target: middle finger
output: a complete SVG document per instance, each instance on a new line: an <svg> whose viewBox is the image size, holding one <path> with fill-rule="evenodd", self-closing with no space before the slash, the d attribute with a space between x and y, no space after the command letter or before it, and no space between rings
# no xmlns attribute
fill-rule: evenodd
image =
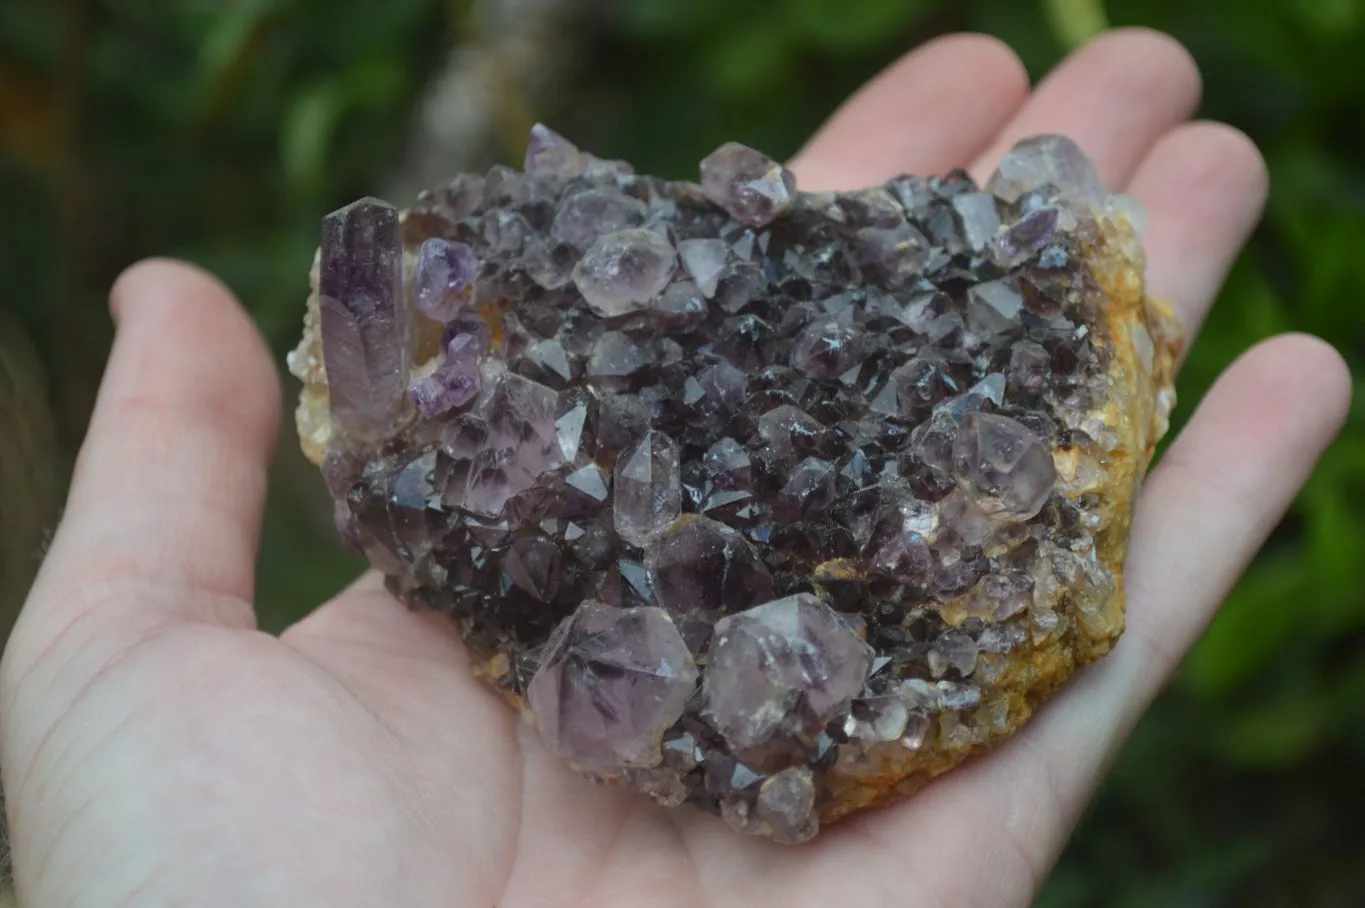
<svg viewBox="0 0 1365 908"><path fill-rule="evenodd" d="M1122 29L1107 33L1073 54L1042 81L1028 101L971 169L975 178L984 182L1003 155L1021 139L1042 133L1063 134L1075 140L1094 162L1103 183L1111 189L1122 190L1150 148L1165 132L1194 114L1202 89L1197 67L1187 51L1173 39L1145 29Z"/></svg>

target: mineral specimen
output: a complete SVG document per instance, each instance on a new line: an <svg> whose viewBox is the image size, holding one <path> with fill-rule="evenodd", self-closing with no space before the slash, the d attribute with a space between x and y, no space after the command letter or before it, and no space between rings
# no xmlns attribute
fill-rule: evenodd
<svg viewBox="0 0 1365 908"><path fill-rule="evenodd" d="M1063 137L1037 137L1015 147L983 190L961 171L845 193L798 193L790 171L757 151L729 143L702 161L700 183L667 182L585 153L546 128L534 129L523 173L504 167L456 178L404 211L366 198L325 218L303 341L290 362L304 386L297 419L305 452L323 468L342 537L386 574L392 591L411 606L449 616L465 637L478 672L536 725L548 749L585 774L633 787L667 805L691 803L748 832L797 843L840 816L900 799L1018 728L1075 669L1107 652L1123 628L1122 566L1132 498L1169 414L1177 330L1167 308L1145 295L1136 204L1105 192L1080 148Z"/></svg>

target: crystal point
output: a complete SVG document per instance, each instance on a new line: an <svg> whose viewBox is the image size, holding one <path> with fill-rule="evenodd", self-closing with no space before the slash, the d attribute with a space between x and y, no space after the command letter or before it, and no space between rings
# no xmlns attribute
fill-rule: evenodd
<svg viewBox="0 0 1365 908"><path fill-rule="evenodd" d="M634 546L646 546L671 525L681 512L682 493L679 469L680 452L677 444L662 432L649 431L631 448L624 451L617 461L615 473L614 525L618 533Z"/></svg>
<svg viewBox="0 0 1365 908"><path fill-rule="evenodd" d="M590 246L574 270L573 279L587 304L600 315L607 317L619 316L644 307L664 290L676 267L676 252L666 239L654 232L643 229L626 229L603 235Z"/></svg>
<svg viewBox="0 0 1365 908"><path fill-rule="evenodd" d="M587 600L559 627L547 646L547 653L529 687L530 708L537 718L540 734L552 751L581 768L600 772L654 766L662 760L661 744L664 731L677 720L697 681L697 668L677 629L661 609L650 607L623 609Z"/></svg>
<svg viewBox="0 0 1365 908"><path fill-rule="evenodd" d="M773 221L790 207L795 196L796 182L794 175L782 165L758 151L734 142L723 145L702 161L700 167L702 188L708 197L738 221L753 227L762 227Z"/></svg>
<svg viewBox="0 0 1365 908"><path fill-rule="evenodd" d="M323 350L333 417L349 432L362 439L377 439L396 428L408 415L407 383L411 364L410 344L411 326L403 286L401 233L397 208L385 202L367 197L332 213L323 222L318 286Z"/></svg>
<svg viewBox="0 0 1365 908"><path fill-rule="evenodd" d="M873 652L827 605L811 594L800 594L761 605L721 619L717 624L708 669L703 678L706 718L737 748L755 747L780 733L801 734L816 731L859 693L870 668Z"/></svg>

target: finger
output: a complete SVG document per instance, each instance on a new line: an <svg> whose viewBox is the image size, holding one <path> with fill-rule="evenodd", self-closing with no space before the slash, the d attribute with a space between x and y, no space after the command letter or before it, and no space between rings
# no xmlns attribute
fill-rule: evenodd
<svg viewBox="0 0 1365 908"><path fill-rule="evenodd" d="M941 865L969 850L984 865L1002 870L965 881L971 892L953 891L953 900L968 904L1025 905L1045 877L1103 772L1148 704L1170 677L1237 578L1283 514L1342 423L1349 403L1349 376L1339 355L1320 340L1289 334L1250 350L1219 379L1146 484L1137 508L1126 572L1129 627L1112 654L1083 674L998 751L937 781L903 808L853 821L877 841L916 843L909 860Z"/></svg>
<svg viewBox="0 0 1365 908"><path fill-rule="evenodd" d="M791 163L802 189L810 190L844 190L873 185L903 173L936 174L968 163L982 150L1028 95L1028 76L1016 55L996 38L965 34L935 39L904 56L871 81L841 107Z"/></svg>
<svg viewBox="0 0 1365 908"><path fill-rule="evenodd" d="M271 357L248 316L222 285L194 267L168 261L147 261L124 272L111 291L111 307L117 326L116 338L72 482L66 512L28 607L61 623L65 611L81 608L82 595L72 595L72 585L133 583L207 595L216 602L232 600L240 605L233 620L249 621L254 565L269 462L279 424L280 390ZM200 597L158 596L162 611L193 608ZM205 617L173 613L163 617Z"/></svg>
<svg viewBox="0 0 1365 908"><path fill-rule="evenodd" d="M1143 243L1147 256L1147 276L1150 293L1173 304L1189 336L1195 335L1239 251L1260 219L1268 189L1268 174L1264 160L1251 140L1234 128L1219 123L1199 122L1177 127L1160 139L1137 170L1128 190L1141 201L1148 214L1148 227Z"/></svg>
<svg viewBox="0 0 1365 908"><path fill-rule="evenodd" d="M1170 37L1144 29L1120 29L1106 33L1067 58L1038 85L1030 99L971 168L978 181L985 182L1002 156L1018 141L1039 134L1062 134L1074 139L1095 163L1102 181L1113 190L1123 188L1154 142L1166 131L1191 116L1199 102L1201 83L1197 67L1188 52Z"/></svg>

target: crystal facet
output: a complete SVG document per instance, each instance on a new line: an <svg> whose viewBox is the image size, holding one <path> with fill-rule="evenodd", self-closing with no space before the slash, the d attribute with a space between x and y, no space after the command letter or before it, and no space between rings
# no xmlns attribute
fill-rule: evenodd
<svg viewBox="0 0 1365 908"><path fill-rule="evenodd" d="M360 439L377 439L396 428L408 414L407 384L411 361L411 328L402 275L403 242L396 207L368 197L330 214L323 220L318 290L323 351L332 415L345 430Z"/></svg>
<svg viewBox="0 0 1365 908"><path fill-rule="evenodd" d="M704 715L737 750L756 747L778 734L800 737L817 732L861 691L874 653L828 605L812 594L800 594L761 605L721 619L716 625L710 660L703 678Z"/></svg>
<svg viewBox="0 0 1365 908"><path fill-rule="evenodd" d="M605 771L654 766L661 761L662 734L680 717L697 681L697 668L678 631L661 608L649 607L622 609L588 600L560 625L548 643L546 654L528 688L528 701L537 718L540 734L553 751L582 770Z"/></svg>
<svg viewBox="0 0 1365 908"><path fill-rule="evenodd" d="M680 450L677 444L661 432L649 431L631 448L623 452L618 459L615 470L614 526L622 538L636 546L645 546L671 525L681 513L682 493L679 470Z"/></svg>
<svg viewBox="0 0 1365 908"><path fill-rule="evenodd" d="M414 302L419 311L436 321L445 323L453 320L473 299L474 281L479 266L471 246L433 237L424 241L419 250L412 287Z"/></svg>
<svg viewBox="0 0 1365 908"><path fill-rule="evenodd" d="M643 229L627 229L601 235L589 248L574 270L573 279L585 302L600 315L607 317L619 316L643 307L662 292L676 268L677 253L668 241L657 233Z"/></svg>
<svg viewBox="0 0 1365 908"><path fill-rule="evenodd" d="M701 162L701 185L707 196L738 221L753 227L764 227L790 207L795 196L796 184L794 175L780 164L760 152L732 141L722 146Z"/></svg>

